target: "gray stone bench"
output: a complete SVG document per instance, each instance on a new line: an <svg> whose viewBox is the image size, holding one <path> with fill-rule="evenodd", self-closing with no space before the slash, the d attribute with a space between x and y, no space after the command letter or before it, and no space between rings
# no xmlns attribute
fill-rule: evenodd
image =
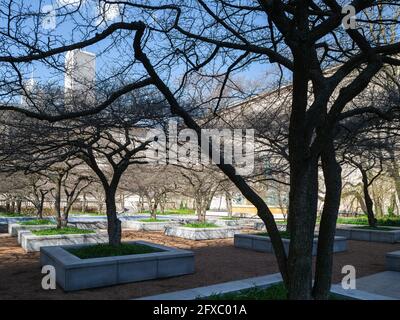
<svg viewBox="0 0 400 320"><path fill-rule="evenodd" d="M399 271L400 273L400 251L393 251L395 252L390 252L386 254L386 269L390 271Z"/></svg>
<svg viewBox="0 0 400 320"><path fill-rule="evenodd" d="M336 230L336 235L345 237L350 240L366 241L377 242L391 243L395 243L400 241L400 228L391 227L392 231L373 230L363 229L348 225L339 225Z"/></svg>
<svg viewBox="0 0 400 320"><path fill-rule="evenodd" d="M179 226L169 226L165 228L165 235L170 236L178 237L193 240L204 240L215 239L232 238L235 234L240 232L240 227L234 226L227 227L207 228L194 228Z"/></svg>
<svg viewBox="0 0 400 320"><path fill-rule="evenodd" d="M134 220L132 221L126 220L128 221L122 221L122 228L133 229L131 230L138 231L164 231L167 226L170 226L179 225L179 222L175 221L167 221L169 220L158 222L147 222Z"/></svg>
<svg viewBox="0 0 400 320"><path fill-rule="evenodd" d="M106 232L102 232L83 234L76 234L54 235L38 236L34 235L31 231L23 230L19 232L20 243L23 249L27 252L35 252L40 251L40 248L44 246L57 246L83 244L89 244L104 243L108 242L108 236Z"/></svg>
<svg viewBox="0 0 400 320"><path fill-rule="evenodd" d="M80 259L66 250L66 248L75 248L83 246L68 246L46 247L41 247L40 260L41 265L53 265L56 270L56 281L65 291L69 291L114 285L119 284L154 279L170 277L194 273L195 268L194 261L194 253L190 251L172 248L143 241L127 242L142 244L162 250L163 251L153 253L86 259Z"/></svg>
<svg viewBox="0 0 400 320"><path fill-rule="evenodd" d="M238 248L247 249L261 252L274 253L273 248L271 240L268 236L263 236L248 234L236 234L234 237L234 246ZM335 236L334 244L334 248L333 252L340 252L347 251L347 240L343 237ZM282 239L286 254L289 250L290 239ZM312 254L316 256L317 250L317 246L318 240L316 237L314 240Z"/></svg>

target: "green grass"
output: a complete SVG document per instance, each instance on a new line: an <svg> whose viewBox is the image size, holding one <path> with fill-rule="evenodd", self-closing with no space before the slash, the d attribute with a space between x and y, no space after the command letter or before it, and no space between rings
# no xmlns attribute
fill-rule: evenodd
<svg viewBox="0 0 400 320"><path fill-rule="evenodd" d="M287 291L282 282L278 284L269 287L264 289L256 288L257 287L236 292L224 294L215 294L210 296L205 299L210 300L287 300ZM345 299L335 294L331 294L329 298L331 300L342 300Z"/></svg>
<svg viewBox="0 0 400 320"><path fill-rule="evenodd" d="M393 229L386 227L381 227L377 226L379 227L362 226L359 226L355 228L360 229L372 230L383 231L393 231Z"/></svg>
<svg viewBox="0 0 400 320"><path fill-rule="evenodd" d="M26 215L14 213L7 213L3 212L5 213L0 213L0 217L27 217Z"/></svg>
<svg viewBox="0 0 400 320"><path fill-rule="evenodd" d="M290 233L287 231L279 231L280 234L283 239L290 239ZM266 232L261 232L257 233L254 233L254 235L261 236L268 236L269 238L269 234Z"/></svg>
<svg viewBox="0 0 400 320"><path fill-rule="evenodd" d="M165 210L164 213L158 210L156 212L157 215L193 215L195 214L195 210L191 209L167 209L169 210ZM145 210L138 213L139 214L149 214L150 212L149 210Z"/></svg>
<svg viewBox="0 0 400 320"><path fill-rule="evenodd" d="M107 215L105 213L93 212L87 212L75 211L71 211L70 214L73 215L86 215L99 216L103 216Z"/></svg>
<svg viewBox="0 0 400 320"><path fill-rule="evenodd" d="M112 246L108 244L98 244L80 248L68 249L66 250L81 259L85 259L105 257L118 256L130 255L137 254L143 254L156 252L160 252L163 250L158 249L148 246L140 244L121 244L118 246Z"/></svg>
<svg viewBox="0 0 400 320"><path fill-rule="evenodd" d="M364 225L368 225L368 219L366 215L362 216L354 217L340 217L337 219L337 223L340 224L347 224ZM380 226L399 226L400 228L400 217L377 217L377 224Z"/></svg>
<svg viewBox="0 0 400 320"><path fill-rule="evenodd" d="M34 230L31 232L35 235L39 236L56 235L75 234L85 234L96 233L92 230L80 229L73 227L67 227L60 229L54 228L43 230Z"/></svg>
<svg viewBox="0 0 400 320"><path fill-rule="evenodd" d="M53 221L44 219L36 219L34 220L24 221L19 224L21 225L49 225L56 224Z"/></svg>
<svg viewBox="0 0 400 320"><path fill-rule="evenodd" d="M154 218L149 218L147 219L140 219L137 221L144 222L165 222L165 220Z"/></svg>
<svg viewBox="0 0 400 320"><path fill-rule="evenodd" d="M184 225L184 227L193 228L213 228L220 227L215 224L216 223L200 222L195 222L191 223L188 223Z"/></svg>

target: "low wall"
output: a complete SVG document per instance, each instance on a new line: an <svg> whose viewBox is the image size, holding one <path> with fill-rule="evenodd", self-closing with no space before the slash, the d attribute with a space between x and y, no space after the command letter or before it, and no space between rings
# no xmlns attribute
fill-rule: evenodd
<svg viewBox="0 0 400 320"><path fill-rule="evenodd" d="M389 271L395 271L400 272L400 251L393 251L395 252L390 252L386 254L386 269Z"/></svg>
<svg viewBox="0 0 400 320"><path fill-rule="evenodd" d="M232 238L236 233L240 233L240 227L229 227L207 228L194 228L179 226L169 226L165 228L165 235L170 236L178 237L193 240L208 240L213 239Z"/></svg>
<svg viewBox="0 0 400 320"><path fill-rule="evenodd" d="M87 259L80 259L66 250L66 248L74 248L82 246L67 246L45 247L41 247L40 260L41 265L53 265L56 270L56 282L66 291L70 291L107 286L125 283L183 275L193 273L195 269L193 252L164 246L143 241L130 242L147 245L162 250L158 252L143 254Z"/></svg>
<svg viewBox="0 0 400 320"><path fill-rule="evenodd" d="M238 248L247 249L261 252L274 253L272 243L269 237L249 234L235 234L234 239L234 246ZM347 251L347 240L343 237L335 236L334 244L334 248L333 252L340 252ZM289 250L290 239L282 239L286 254ZM318 239L316 237L313 242L313 247L312 254L316 256L317 250Z"/></svg>
<svg viewBox="0 0 400 320"><path fill-rule="evenodd" d="M170 226L179 225L179 222L168 221L156 222L133 221L132 221L122 221L122 228L133 229L131 230L138 231L164 231L167 226Z"/></svg>
<svg viewBox="0 0 400 320"><path fill-rule="evenodd" d="M40 251L40 247L51 246L59 246L79 244L83 244L104 243L108 242L108 238L107 233L103 232L94 233L90 234L75 234L61 235L41 236L37 236L33 234L29 231L20 231L21 245L23 249L27 252L35 252Z"/></svg>
<svg viewBox="0 0 400 320"><path fill-rule="evenodd" d="M400 228L389 228L394 230L393 231L371 230L358 228L351 225L339 225L336 230L336 235L345 237L350 240L368 241L375 242L393 243L400 242Z"/></svg>

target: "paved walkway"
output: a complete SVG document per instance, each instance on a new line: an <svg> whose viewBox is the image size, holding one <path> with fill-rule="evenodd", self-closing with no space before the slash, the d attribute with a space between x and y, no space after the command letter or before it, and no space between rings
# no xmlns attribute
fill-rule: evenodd
<svg viewBox="0 0 400 320"><path fill-rule="evenodd" d="M367 292L386 296L397 299L400 299L400 272L390 271L386 271L359 278L356 282L356 286L358 290L362 290Z"/></svg>

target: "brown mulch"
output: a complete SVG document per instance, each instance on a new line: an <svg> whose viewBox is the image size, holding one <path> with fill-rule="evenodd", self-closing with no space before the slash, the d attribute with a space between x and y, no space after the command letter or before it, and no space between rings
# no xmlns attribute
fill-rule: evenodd
<svg viewBox="0 0 400 320"><path fill-rule="evenodd" d="M0 299L129 299L144 296L180 290L274 273L278 271L274 256L269 254L234 248L232 239L193 241L165 236L161 233L151 232L124 232L124 240L144 240L175 247L193 250L195 254L196 270L194 274L172 278L147 281L102 288L66 293L59 289L47 291L41 289L41 276L38 253L25 253L17 243L15 238L11 238L4 234L0 235ZM400 250L400 244L388 244L357 241L348 241L349 249L346 253L335 254L333 276L333 281L338 282L342 279L341 270L343 265L350 264L355 265L359 277L385 270L385 252Z"/></svg>

